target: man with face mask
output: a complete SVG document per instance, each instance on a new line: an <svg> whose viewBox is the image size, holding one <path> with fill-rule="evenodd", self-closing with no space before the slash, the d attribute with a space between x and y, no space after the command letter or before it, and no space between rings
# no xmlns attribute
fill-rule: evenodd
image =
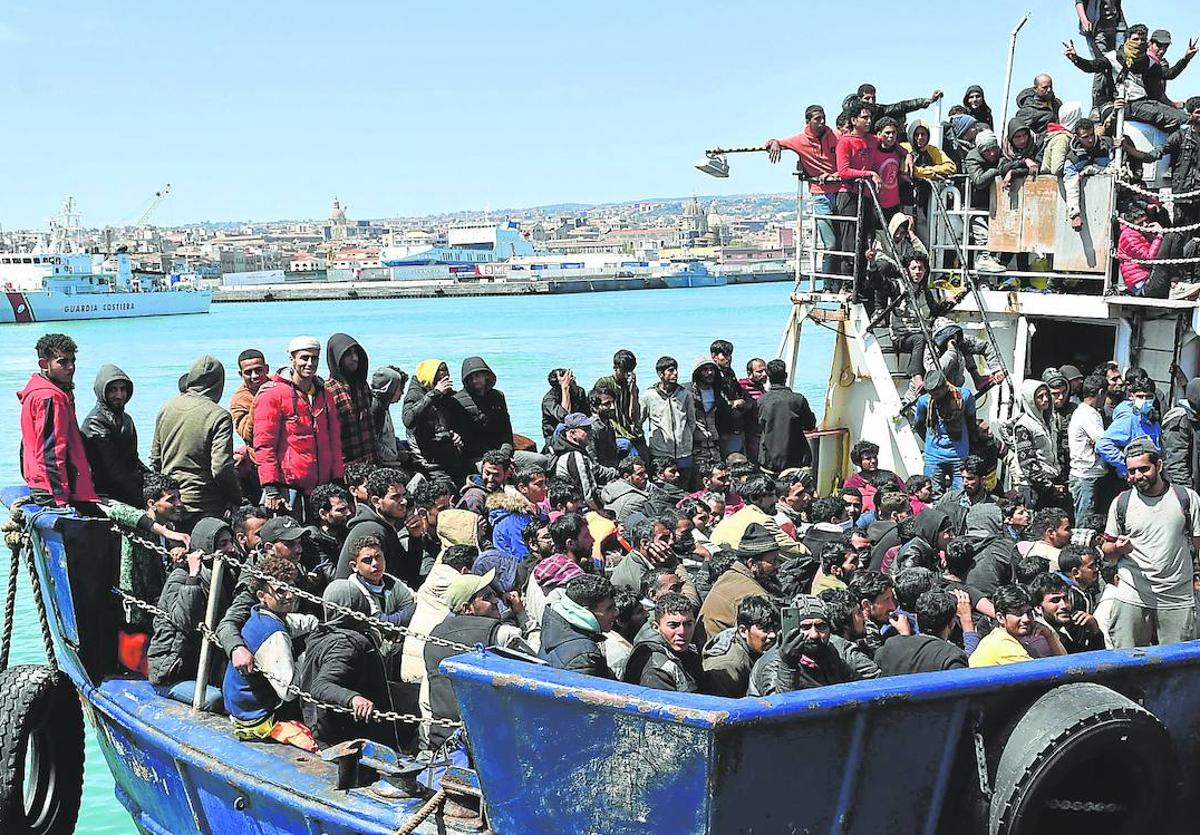
<svg viewBox="0 0 1200 835"><path fill-rule="evenodd" d="M1096 443L1096 453L1123 479L1127 477L1125 449L1133 440L1146 437L1156 450L1160 450L1160 438L1161 430L1160 417L1155 406L1155 384L1149 377L1133 377L1127 381L1128 400L1114 410L1112 422Z"/></svg>
<svg viewBox="0 0 1200 835"><path fill-rule="evenodd" d="M1133 488L1122 493L1110 507L1101 549L1107 561L1116 560L1119 579L1109 630L1115 648L1190 641L1195 635L1195 606L1192 586L1193 554L1200 543L1200 497L1192 488L1169 484L1162 476L1163 465L1158 450L1148 438L1137 438L1124 449L1124 469Z"/></svg>

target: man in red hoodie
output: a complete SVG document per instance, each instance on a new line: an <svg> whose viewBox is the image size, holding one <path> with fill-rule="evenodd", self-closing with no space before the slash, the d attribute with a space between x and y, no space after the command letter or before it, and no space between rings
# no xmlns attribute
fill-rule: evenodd
<svg viewBox="0 0 1200 835"><path fill-rule="evenodd" d="M17 394L21 407L21 462L22 474L31 490L34 501L40 504L54 504L61 507L77 501L94 502L98 500L76 415L73 394L73 381L77 349L76 343L66 334L52 333L41 336L36 344L39 372L32 375L25 388Z"/></svg>

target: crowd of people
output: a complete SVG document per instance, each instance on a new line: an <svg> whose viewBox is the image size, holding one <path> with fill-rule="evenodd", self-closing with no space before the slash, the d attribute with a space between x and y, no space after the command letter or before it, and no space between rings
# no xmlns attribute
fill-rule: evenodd
<svg viewBox="0 0 1200 835"><path fill-rule="evenodd" d="M1010 290L1022 287L1020 276L1003 276L1013 266L1028 274L1031 266L1028 254L989 251L989 211L997 183L1006 191L1040 175L1059 179L1066 221L1079 233L1085 228L1080 195L1086 178L1115 170L1117 144L1124 149L1124 180L1143 183L1143 165L1170 156L1172 212L1149 193L1123 189L1118 196L1117 260L1125 292L1165 299L1176 282L1198 275L1195 262L1160 263L1156 260L1200 259L1200 95L1180 101L1168 97L1167 82L1180 76L1198 51L1197 39L1190 39L1176 64L1166 58L1173 39L1169 30L1126 23L1119 0L1081 0L1076 5L1080 30L1091 57L1080 55L1072 39L1064 42L1064 54L1074 67L1094 75L1091 109L1078 102L1062 102L1055 93L1053 77L1043 72L1015 97L1015 113L1006 125L998 125L982 86L970 85L941 128L941 145L935 144L929 123L905 118L943 98L943 91L890 104L880 103L875 85L865 82L843 100L832 127L825 108L817 103L805 109L805 128L795 136L765 142L771 161L778 162L785 148L798 155L797 170L808 183L811 211L816 215L820 249L835 253L821 257L822 275L853 275L855 254L865 262L866 276L860 275L856 293L870 304L901 275L913 277L908 263L920 260L926 280L930 271L930 194L952 183L974 213L970 218L971 265L982 282ZM1119 116L1152 126L1167 135L1163 143L1148 150L1136 147L1126 131L1117 136ZM861 181L869 181L875 193L859 215ZM1052 287L1057 285L1026 277L1025 284ZM862 222L827 219L862 217Z"/></svg>
<svg viewBox="0 0 1200 835"><path fill-rule="evenodd" d="M585 389L568 367L549 370L538 441L517 433L497 377L484 357L465 357L455 378L446 360L425 358L410 375L396 365L371 366L365 348L348 334L291 339L283 366L272 370L264 351L249 347L236 357L239 383L224 406L225 365L213 355L196 358L157 415L145 462L129 405L135 380L115 365L100 365L94 383L95 407L78 421L74 380L78 347L68 335L48 333L36 342L38 369L21 392L21 467L34 501L107 517L124 530L117 585L127 596L156 604L157 614L126 606L118 639L118 661L167 697L191 703L201 677L208 709L226 712L238 739L273 739L310 749L365 736L402 748L465 758L454 694L439 664L465 646L503 647L558 668L644 687L727 697L762 696L876 677L1031 661L1045 656L1191 640L1196 633L1196 548L1200 542L1200 377L1177 404L1165 403L1149 375L1108 361L1087 374L1063 364L1022 382L1017 416L990 427L976 412L976 400L1005 376L992 345L965 335L927 283L929 261L919 226L901 210L921 182L986 166L1005 182L1041 171L1063 117L1048 76L1024 94L1001 156L982 89L969 88L944 150L928 146L928 126L897 121L931 99L881 105L867 84L844 103L844 134L825 127L823 109L810 107L802 135L770 144L795 150L830 214L855 214L847 177L868 176L879 188L892 246L867 250L881 305L891 306L893 343L911 355L912 427L924 443L924 470L905 479L882 467L880 445L855 437L848 453L856 471L838 485L818 486L808 435L818 422L805 397L789 388L785 362L752 357L739 377L729 340L716 339L682 378L676 358L658 357L649 383L638 383L636 355L618 349L609 373ZM1138 113L1175 118L1145 61L1166 72L1164 32L1156 31L1140 52L1134 25L1112 67L1071 59L1098 75L1096 105L1105 119L1115 69L1122 84L1139 72L1152 99ZM1200 98L1190 100L1172 135L1176 166L1194 165ZM1056 152L1067 162L1094 145L1097 125L1080 117ZM200 676L202 630L213 592L219 647ZM1086 4L1092 49L1109 44L1104 2ZM392 709L425 717L418 729L372 719ZM211 584L213 554L229 557L225 583ZM904 280L920 290L896 304ZM301 703L293 685L317 700Z"/></svg>
<svg viewBox="0 0 1200 835"><path fill-rule="evenodd" d="M439 663L465 645L503 646L564 669L653 688L726 696L766 695L873 677L1016 662L1086 650L1191 640L1195 633L1194 548L1200 541L1200 378L1190 382L1183 402L1163 405L1150 378L1106 363L1086 377L1067 365L1023 384L1024 407L1017 418L992 430L974 414L971 389L956 387L938 370L926 371L913 422L925 438L925 472L903 480L880 466L880 446L861 438L849 450L856 472L833 490L818 491L807 434L816 424L807 400L787 387L784 363L753 358L738 378L729 341L716 340L682 385L672 357L657 360L655 384L639 388L634 354L618 350L611 372L585 391L565 367L551 370L542 404L542 444L514 433L506 400L485 360L467 357L456 389L443 360L423 360L412 377L390 365L368 374L367 351L348 335L327 340L328 376L318 374L322 346L311 336L291 340L287 365L270 375L263 351L248 349L238 357L239 385L224 408L224 366L212 356L197 358L155 418L150 460L142 462L129 405L135 381L118 367L102 364L95 378L95 406L80 424L74 409L75 342L63 334L46 334L36 344L39 368L21 393L22 469L35 501L104 515L133 535L122 540L118 586L134 598L157 603L157 616L128 606L118 639L119 660L131 674L144 674L162 695L190 703L195 693L214 553L234 558L219 595L205 704L228 713L238 739L275 739L310 748L364 736L404 747L464 752L460 740L437 720L458 721L458 707ZM367 718L390 708L427 717L419 733ZM348 712L298 702L290 684ZM400 402L406 438L397 437L388 407Z"/></svg>

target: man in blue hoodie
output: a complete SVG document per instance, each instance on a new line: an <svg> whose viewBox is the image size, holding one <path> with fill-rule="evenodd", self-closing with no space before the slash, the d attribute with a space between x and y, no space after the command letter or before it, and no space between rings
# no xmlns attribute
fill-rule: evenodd
<svg viewBox="0 0 1200 835"><path fill-rule="evenodd" d="M1112 468L1120 479L1124 480L1127 474L1124 451L1127 445L1136 438L1149 437L1156 448L1161 450L1160 438L1161 430L1160 417L1155 407L1156 388L1153 380L1144 376L1135 376L1125 381L1129 398L1115 408L1111 424L1096 442L1095 449L1100 458Z"/></svg>

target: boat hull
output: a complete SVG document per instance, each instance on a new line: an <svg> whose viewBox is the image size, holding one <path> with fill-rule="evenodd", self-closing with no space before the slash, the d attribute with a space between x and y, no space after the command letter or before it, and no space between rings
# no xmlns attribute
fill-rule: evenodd
<svg viewBox="0 0 1200 835"><path fill-rule="evenodd" d="M726 286L728 280L724 275L696 273L686 273L684 274L663 276L662 280L666 287L672 289Z"/></svg>
<svg viewBox="0 0 1200 835"><path fill-rule="evenodd" d="M211 302L211 291L168 291L137 293L128 292L71 294L40 291L5 291L0 306L0 323L14 323L106 319L208 313Z"/></svg>

